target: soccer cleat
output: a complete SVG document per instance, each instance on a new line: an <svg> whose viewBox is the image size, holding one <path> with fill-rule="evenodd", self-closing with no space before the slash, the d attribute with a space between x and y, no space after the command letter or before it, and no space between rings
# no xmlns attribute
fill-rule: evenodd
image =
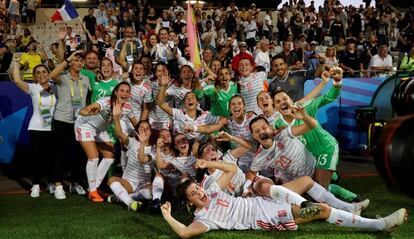
<svg viewBox="0 0 414 239"><path fill-rule="evenodd" d="M301 208L299 212L299 215L301 218L308 219L318 215L322 212L322 208L319 204L313 203L309 201L305 201L301 203Z"/></svg>
<svg viewBox="0 0 414 239"><path fill-rule="evenodd" d="M128 208L129 208L129 210L136 212L138 210L142 208L142 202L133 200L132 201Z"/></svg>
<svg viewBox="0 0 414 239"><path fill-rule="evenodd" d="M70 193L80 195L85 195L86 193L84 189L77 183L72 184L70 186L70 190L69 188Z"/></svg>
<svg viewBox="0 0 414 239"><path fill-rule="evenodd" d="M400 209L386 217L382 218L385 224L383 231L387 232L391 232L404 223L407 219L407 213L405 208L402 208Z"/></svg>
<svg viewBox="0 0 414 239"><path fill-rule="evenodd" d="M30 195L32 198L36 198L40 196L40 189L39 184L34 184L31 189L31 191Z"/></svg>
<svg viewBox="0 0 414 239"><path fill-rule="evenodd" d="M99 194L96 189L95 191L89 192L88 198L92 201L95 202L103 202L104 200Z"/></svg>
<svg viewBox="0 0 414 239"><path fill-rule="evenodd" d="M109 195L106 199L107 202L110 203L116 203L120 201L118 197L114 195Z"/></svg>
<svg viewBox="0 0 414 239"><path fill-rule="evenodd" d="M54 194L55 189L55 185L53 183L49 183L47 186L47 190L50 194Z"/></svg>
<svg viewBox="0 0 414 239"><path fill-rule="evenodd" d="M157 198L153 200L152 201L150 205L150 210L154 212L158 212L160 211L161 203L160 199Z"/></svg>
<svg viewBox="0 0 414 239"><path fill-rule="evenodd" d="M58 185L60 186L56 186L55 189L54 194L55 198L60 200L65 199L66 199L65 192L62 185Z"/></svg>
<svg viewBox="0 0 414 239"><path fill-rule="evenodd" d="M353 204L355 208L351 213L355 214L356 215L361 215L361 212L367 210L365 209L369 206L370 200L368 199L364 199L366 200L357 203L353 203Z"/></svg>

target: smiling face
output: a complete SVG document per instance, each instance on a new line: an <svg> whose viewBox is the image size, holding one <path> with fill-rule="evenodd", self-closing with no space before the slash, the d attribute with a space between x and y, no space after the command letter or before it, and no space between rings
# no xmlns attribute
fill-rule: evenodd
<svg viewBox="0 0 414 239"><path fill-rule="evenodd" d="M163 139L163 143L167 145L171 145L172 141L172 139L171 132L168 130L164 129L159 132L159 138L162 138Z"/></svg>
<svg viewBox="0 0 414 239"><path fill-rule="evenodd" d="M284 92L278 92L280 93L276 93L274 97L274 105L276 110L284 116L289 114L289 106L294 104L294 103L290 97Z"/></svg>
<svg viewBox="0 0 414 239"><path fill-rule="evenodd" d="M131 73L132 73L132 77L134 82L141 82L144 76L144 66L140 63L134 63Z"/></svg>
<svg viewBox="0 0 414 239"><path fill-rule="evenodd" d="M249 59L241 59L239 63L238 70L239 74L243 77L249 77L253 70L253 67Z"/></svg>
<svg viewBox="0 0 414 239"><path fill-rule="evenodd" d="M168 43L169 35L167 30L165 29L161 29L159 32L159 36L160 42L164 44Z"/></svg>
<svg viewBox="0 0 414 239"><path fill-rule="evenodd" d="M191 204L198 208L203 208L208 206L210 202L210 201L205 192L203 187L195 183L191 183L187 188L185 192L187 197L187 201Z"/></svg>
<svg viewBox="0 0 414 239"><path fill-rule="evenodd" d="M103 59L101 62L101 68L100 66L101 73L105 80L111 77L113 73L113 69L112 62L108 59Z"/></svg>
<svg viewBox="0 0 414 239"><path fill-rule="evenodd" d="M34 76L36 81L37 82L42 85L43 84L47 83L49 80L49 75L48 71L45 66L38 66L40 67L35 67L35 69L33 71Z"/></svg>
<svg viewBox="0 0 414 239"><path fill-rule="evenodd" d="M184 105L185 105L187 110L196 110L198 105L198 101L196 95L194 93L190 92L188 93L187 93L184 99Z"/></svg>
<svg viewBox="0 0 414 239"><path fill-rule="evenodd" d="M180 77L184 84L184 82L186 82L191 81L194 77L194 73L192 69L188 66L183 66L180 71Z"/></svg>
<svg viewBox="0 0 414 239"><path fill-rule="evenodd" d="M232 77L231 74L230 70L227 68L221 68L218 72L218 78L217 78L219 81L221 86L223 87L227 87Z"/></svg>
<svg viewBox="0 0 414 239"><path fill-rule="evenodd" d="M244 116L244 113L245 105L241 97L233 97L230 102L229 107L231 115L236 118L239 118Z"/></svg>
<svg viewBox="0 0 414 239"><path fill-rule="evenodd" d="M220 158L218 156L216 147L209 143L208 145L204 147L201 157L203 159L207 161L216 161Z"/></svg>
<svg viewBox="0 0 414 239"><path fill-rule="evenodd" d="M269 124L263 119L260 119L256 121L251 125L251 132L254 139L258 142L265 148L270 148L273 143L272 130Z"/></svg>
<svg viewBox="0 0 414 239"><path fill-rule="evenodd" d="M190 146L189 147L189 142L185 136L183 135L185 134L179 134L174 137L174 141L175 147L181 155L188 155L189 150Z"/></svg>
<svg viewBox="0 0 414 239"><path fill-rule="evenodd" d="M84 62L83 58L80 56L75 56L71 59L70 64L70 69L74 70L74 71L78 72L82 69Z"/></svg>
<svg viewBox="0 0 414 239"><path fill-rule="evenodd" d="M268 92L265 92L263 91L259 93L257 97L257 102L258 106L262 111L266 111L273 110L273 102L271 97Z"/></svg>
<svg viewBox="0 0 414 239"><path fill-rule="evenodd" d="M277 58L272 61L272 71L275 72L278 77L282 77L287 73L288 67L287 63L282 59L281 58Z"/></svg>
<svg viewBox="0 0 414 239"><path fill-rule="evenodd" d="M156 35L151 35L149 38L149 42L151 46L155 46L157 44L158 40Z"/></svg>
<svg viewBox="0 0 414 239"><path fill-rule="evenodd" d="M213 62L212 60L211 66L212 67L210 67L213 72L216 73L217 73L218 69L221 68L221 62L218 60L214 60Z"/></svg>
<svg viewBox="0 0 414 239"><path fill-rule="evenodd" d="M120 84L122 85L119 85L118 89L116 89L115 93L116 99L120 101L121 103L125 103L129 100L130 96L130 93L131 89L129 85L125 84Z"/></svg>
<svg viewBox="0 0 414 239"><path fill-rule="evenodd" d="M87 68L90 69L94 69L98 67L99 60L99 56L94 52L91 52L85 56L85 63Z"/></svg>

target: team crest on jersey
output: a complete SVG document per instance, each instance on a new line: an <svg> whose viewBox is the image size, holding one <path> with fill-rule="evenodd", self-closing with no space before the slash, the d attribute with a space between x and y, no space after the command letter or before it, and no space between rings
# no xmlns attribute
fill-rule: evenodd
<svg viewBox="0 0 414 239"><path fill-rule="evenodd" d="M278 217L287 217L287 211L285 210L278 210Z"/></svg>
<svg viewBox="0 0 414 239"><path fill-rule="evenodd" d="M86 132L86 136L87 138L91 137L91 136L90 132Z"/></svg>
<svg viewBox="0 0 414 239"><path fill-rule="evenodd" d="M289 78L288 81L289 85L294 86L296 82L295 83L295 79L291 78Z"/></svg>

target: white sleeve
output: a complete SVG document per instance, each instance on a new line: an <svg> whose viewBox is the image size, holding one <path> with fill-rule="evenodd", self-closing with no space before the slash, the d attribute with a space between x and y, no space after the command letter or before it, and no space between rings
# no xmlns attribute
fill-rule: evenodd
<svg viewBox="0 0 414 239"><path fill-rule="evenodd" d="M29 89L28 93L29 95L33 95L39 92L36 90L36 85L31 83L28 83L28 87Z"/></svg>

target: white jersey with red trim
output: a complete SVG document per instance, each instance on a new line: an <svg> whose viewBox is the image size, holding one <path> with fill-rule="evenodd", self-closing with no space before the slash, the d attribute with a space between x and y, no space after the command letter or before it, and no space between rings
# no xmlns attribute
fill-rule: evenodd
<svg viewBox="0 0 414 239"><path fill-rule="evenodd" d="M231 135L236 136L245 140L249 142L253 142L253 147L243 155L239 158L238 163L239 167L244 171L248 170L253 160L257 146L254 142L253 137L250 131L249 126L251 120L257 116L254 114L245 114L243 122L239 125L233 117L230 117L228 121L228 127ZM237 148L240 145L236 145Z"/></svg>
<svg viewBox="0 0 414 239"><path fill-rule="evenodd" d="M276 134L273 139L273 144L270 148L266 149L261 146L257 149L256 155L250 168L253 171L260 171L269 168L276 169L279 175L274 175L280 178L282 182L288 182L302 176L308 176L313 177L316 161L314 157L296 137L292 135L291 127L287 127Z"/></svg>
<svg viewBox="0 0 414 239"><path fill-rule="evenodd" d="M248 77L241 77L239 82L240 86L240 93L243 98L244 98L245 104L245 108L246 112L250 112L248 111L255 112L258 116L263 111L258 107L256 99L257 95L262 91L267 91L267 73L265 72L256 72L258 73L253 73Z"/></svg>
<svg viewBox="0 0 414 239"><path fill-rule="evenodd" d="M155 101L153 101L150 106L149 119L152 128L155 129L159 130L164 129L171 129L172 124L172 120L169 114L167 113L157 105ZM160 86L157 81L153 81L155 82L151 82L151 87L153 100L154 98L155 100L160 89ZM167 102L169 106L173 107L173 101L170 97L166 97L165 102Z"/></svg>
<svg viewBox="0 0 414 239"><path fill-rule="evenodd" d="M212 115L209 111L200 111L200 114L194 119L189 116L184 110L180 109L173 108L173 134L182 133L185 135L187 139L192 140L198 140L204 143L208 139L208 135L196 132L185 132L184 129L185 126L192 126L192 127L204 125L217 123L220 117Z"/></svg>
<svg viewBox="0 0 414 239"><path fill-rule="evenodd" d="M155 159L153 158L151 153L152 149L150 146L145 147L144 154L150 157L150 161L146 163L141 164L138 160L138 153L140 146L140 142L134 138L130 137L129 142L127 146L128 151L127 152L128 160L127 165L123 174L122 178L125 179L134 184L133 186L135 186L134 190L138 189L146 184L151 182L155 164Z"/></svg>
<svg viewBox="0 0 414 239"><path fill-rule="evenodd" d="M153 102L152 92L150 83L146 82L142 82L141 84L135 84L131 83L131 96L129 100L131 104L133 113L138 121L140 120L142 110L145 103L149 103Z"/></svg>
<svg viewBox="0 0 414 239"><path fill-rule="evenodd" d="M229 195L239 196L242 194L243 188L246 178L245 174L238 166L235 174L232 178L231 181L231 185L224 190L225 192L231 194ZM208 188L210 183L211 184L214 180L216 183L223 173L221 170L215 170L212 174L208 175L205 175L202 184L204 188ZM234 157L231 153L230 151L223 156L223 162L224 162L237 165L237 158Z"/></svg>
<svg viewBox="0 0 414 239"><path fill-rule="evenodd" d="M240 197L234 197L220 190L219 186L216 182L212 182L205 192L209 202L208 206L194 213L195 217L193 221L201 223L206 226L208 231L210 230L225 229L230 230L234 229L239 230L257 229L268 230L296 230L297 228L291 210L291 205L284 203L277 203L273 200L260 197L250 197L246 198Z"/></svg>
<svg viewBox="0 0 414 239"><path fill-rule="evenodd" d="M96 101L100 106L100 111L98 114L89 116L83 116L79 115L76 120L77 127L91 127L98 130L104 130L107 126L111 124L113 120L112 116L112 112L111 103L110 97L105 97ZM122 105L122 110L121 117L131 118L134 116L132 112L132 108L130 103L127 102Z"/></svg>

